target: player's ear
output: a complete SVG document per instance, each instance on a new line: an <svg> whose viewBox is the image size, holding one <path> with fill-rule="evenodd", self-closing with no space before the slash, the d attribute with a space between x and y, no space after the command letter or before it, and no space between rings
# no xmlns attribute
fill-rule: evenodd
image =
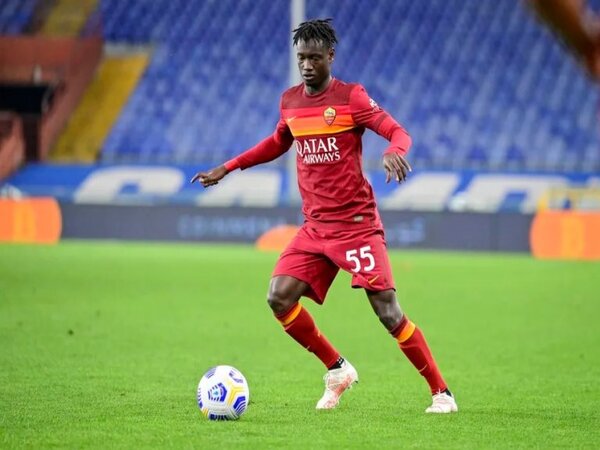
<svg viewBox="0 0 600 450"><path fill-rule="evenodd" d="M328 52L328 55L329 63L332 63L334 61L335 55L335 50L334 48L330 48Z"/></svg>

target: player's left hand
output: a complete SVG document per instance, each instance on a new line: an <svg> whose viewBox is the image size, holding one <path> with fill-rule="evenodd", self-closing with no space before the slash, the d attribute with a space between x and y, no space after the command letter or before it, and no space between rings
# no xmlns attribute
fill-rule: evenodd
<svg viewBox="0 0 600 450"><path fill-rule="evenodd" d="M408 173L412 171L411 167L407 160L401 155L397 153L388 153L383 155L383 163L386 174L386 183L389 183L393 177L397 182L401 183L407 179Z"/></svg>

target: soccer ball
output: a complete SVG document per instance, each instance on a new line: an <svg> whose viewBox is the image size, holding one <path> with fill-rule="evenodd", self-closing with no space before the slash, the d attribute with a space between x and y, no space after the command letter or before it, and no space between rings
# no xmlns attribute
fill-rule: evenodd
<svg viewBox="0 0 600 450"><path fill-rule="evenodd" d="M197 397L199 407L204 416L211 420L237 420L246 410L249 400L249 390L247 382L242 373L233 367L225 365L219 365L208 370L201 379L198 386Z"/></svg>

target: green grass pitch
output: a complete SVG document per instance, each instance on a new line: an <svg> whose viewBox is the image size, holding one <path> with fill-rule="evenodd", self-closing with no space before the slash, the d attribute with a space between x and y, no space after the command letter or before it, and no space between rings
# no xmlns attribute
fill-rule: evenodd
<svg viewBox="0 0 600 450"><path fill-rule="evenodd" d="M253 448L435 448L596 447L599 441L600 363L600 263L541 262L524 255L504 255L393 251L391 257L402 307L423 330L459 404L459 414L433 417L423 413L430 399L426 384L410 365L374 316L362 291L349 288L349 275L339 275L324 306L318 307L305 300L323 332L358 369L361 382L343 397L338 410L324 412L313 409L323 390L321 363L285 335L271 314L265 301L268 282L277 254L256 252L252 247L131 243L68 242L52 247L0 245L0 448ZM248 377L252 399L246 414L238 422L212 423L202 418L196 403L196 386L204 371L215 364L233 364Z"/></svg>

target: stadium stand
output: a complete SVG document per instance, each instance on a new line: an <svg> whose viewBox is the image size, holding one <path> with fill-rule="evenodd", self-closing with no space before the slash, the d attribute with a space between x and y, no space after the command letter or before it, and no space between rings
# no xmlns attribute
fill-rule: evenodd
<svg viewBox="0 0 600 450"><path fill-rule="evenodd" d="M42 34L53 36L78 36L84 27L90 15L97 7L98 0L56 0L41 30Z"/></svg>
<svg viewBox="0 0 600 450"><path fill-rule="evenodd" d="M289 37L288 3L265 0L243 0L197 1L165 0L138 2L125 5L120 0L108 0L101 3L104 19L105 37L108 41L138 44L150 42L156 44L153 57L142 79L104 145L103 161L184 162L219 162L270 133L278 117L278 96L287 86L287 52Z"/></svg>
<svg viewBox="0 0 600 450"><path fill-rule="evenodd" d="M339 78L363 83L371 95L405 125L415 139L412 159L416 167L447 169L566 171L600 171L597 107L598 90L526 9L511 2L444 0L378 0L376 9L371 2L344 0L307 0L306 17L333 17L340 39L334 72ZM291 37L288 2L263 0L140 0L134 1L100 0L105 39L110 43L153 45L152 60L103 145L101 157L104 162L218 163L270 134L278 117L278 96L288 85L288 44ZM26 23L23 19L5 20L35 1L6 0L0 8L0 28L14 30ZM375 167L385 143L371 132L365 139L366 167Z"/></svg>
<svg viewBox="0 0 600 450"><path fill-rule="evenodd" d="M75 162L92 163L98 159L98 154L106 137L117 119L124 105L146 67L148 58L144 52L136 55L118 56L106 56L100 65L93 80L73 114L55 146L50 156L53 161L62 162Z"/></svg>
<svg viewBox="0 0 600 450"><path fill-rule="evenodd" d="M2 0L0 3L0 34L11 35L15 35L23 33L32 20L39 0Z"/></svg>

